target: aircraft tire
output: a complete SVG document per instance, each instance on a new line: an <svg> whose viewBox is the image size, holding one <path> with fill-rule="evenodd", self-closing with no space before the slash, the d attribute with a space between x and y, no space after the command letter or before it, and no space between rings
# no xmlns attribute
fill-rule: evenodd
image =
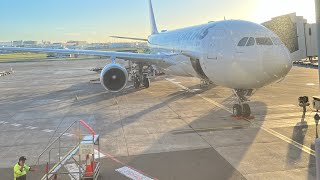
<svg viewBox="0 0 320 180"><path fill-rule="evenodd" d="M246 117L250 117L251 113L251 110L249 105L247 104L243 104L242 108L243 116Z"/></svg>
<svg viewBox="0 0 320 180"><path fill-rule="evenodd" d="M139 78L135 77L137 78L134 78L134 85L135 89L139 89L140 87L141 82L140 82Z"/></svg>
<svg viewBox="0 0 320 180"><path fill-rule="evenodd" d="M148 78L144 78L143 82L143 86L146 88L149 88L150 86L150 79Z"/></svg>
<svg viewBox="0 0 320 180"><path fill-rule="evenodd" d="M241 116L242 114L242 109L240 105L239 104L235 104L233 107L233 115L236 116Z"/></svg>

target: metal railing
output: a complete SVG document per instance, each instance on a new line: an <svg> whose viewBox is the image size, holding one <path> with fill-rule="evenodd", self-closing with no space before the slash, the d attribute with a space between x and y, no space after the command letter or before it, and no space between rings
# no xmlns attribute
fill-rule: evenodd
<svg viewBox="0 0 320 180"><path fill-rule="evenodd" d="M70 126L69 125L67 129L60 134L60 136L59 136L51 143L44 149L46 150L42 150L44 151L38 156L37 163L38 167L40 164L40 158L50 149L51 152L52 148L51 150L50 148L58 142L58 147L59 151L58 156L59 154L59 160L60 162L61 152L61 139L65 134L68 131L77 123L79 122L80 123L78 120L76 121L74 121ZM50 160L50 155L49 158ZM80 128L80 125L79 126Z"/></svg>
<svg viewBox="0 0 320 180"><path fill-rule="evenodd" d="M38 157L37 162L38 167L45 153L48 153L48 161L46 161L46 170L45 174L41 180L56 178L58 174L61 175L69 175L70 178L77 179L74 174L79 174L79 179L84 179L89 178L84 176L86 170L81 166L82 161L81 152L80 153L81 148L81 144L93 144L93 147L98 144L98 150L100 149L99 142L99 135L95 135L94 130L87 124L82 120L77 120L72 123L68 126L66 130L65 130L48 145ZM67 147L62 147L61 144L63 136L67 134L66 132L70 131L76 124L78 131L77 138L77 142L72 145L73 146ZM72 159L79 168L78 172L61 172L60 170L66 163ZM53 152L58 151L57 153L59 161L57 162L50 168L52 158L51 157ZM100 153L98 156L99 161L94 169L94 177L97 177L100 171ZM88 135L88 134L85 135L80 132L82 126L86 128L92 134ZM63 157L61 157L62 149L71 149L70 151L66 150ZM73 157L78 154L80 160L77 160ZM93 161L95 161L94 154L93 155ZM57 145L59 147L54 147Z"/></svg>

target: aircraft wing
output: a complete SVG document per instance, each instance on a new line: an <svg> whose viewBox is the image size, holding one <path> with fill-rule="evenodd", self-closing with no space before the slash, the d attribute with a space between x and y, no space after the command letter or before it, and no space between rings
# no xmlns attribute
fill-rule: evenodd
<svg viewBox="0 0 320 180"><path fill-rule="evenodd" d="M148 39L138 38L129 37L115 36L111 36L109 37L120 39L134 40L141 41L146 41L147 43Z"/></svg>
<svg viewBox="0 0 320 180"><path fill-rule="evenodd" d="M172 63L171 57L176 55L178 54L142 54L138 53L120 52L105 51L87 50L80 50L62 49L58 49L36 48L30 48L8 47L0 47L0 50L19 52L27 52L48 53L69 54L82 55L95 56L99 56L106 57L128 60L139 63L146 63L154 65L159 65L157 64L166 65L172 65L173 61Z"/></svg>

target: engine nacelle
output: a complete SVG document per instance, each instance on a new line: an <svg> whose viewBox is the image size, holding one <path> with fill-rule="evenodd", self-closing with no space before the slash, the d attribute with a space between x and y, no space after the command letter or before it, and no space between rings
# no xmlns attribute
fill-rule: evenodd
<svg viewBox="0 0 320 180"><path fill-rule="evenodd" d="M109 91L114 92L118 92L124 89L125 88L128 81L128 73L126 69L120 65L118 64L113 63L104 67L101 73L100 77L100 81L104 88Z"/></svg>

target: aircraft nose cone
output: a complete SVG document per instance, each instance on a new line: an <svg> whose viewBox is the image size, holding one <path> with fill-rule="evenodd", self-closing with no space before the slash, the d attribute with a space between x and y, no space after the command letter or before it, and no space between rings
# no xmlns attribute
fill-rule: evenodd
<svg viewBox="0 0 320 180"><path fill-rule="evenodd" d="M288 74L292 67L292 60L289 51L286 49L276 48L278 49L273 49L272 51L268 52L266 52L265 57L263 60L262 64L263 64L264 73L269 80L274 82L282 79Z"/></svg>
<svg viewBox="0 0 320 180"><path fill-rule="evenodd" d="M279 62L279 66L282 67L282 72L280 72L280 75L283 77L287 75L291 69L293 65L293 62L290 54L289 51L285 51L285 52L280 53Z"/></svg>

